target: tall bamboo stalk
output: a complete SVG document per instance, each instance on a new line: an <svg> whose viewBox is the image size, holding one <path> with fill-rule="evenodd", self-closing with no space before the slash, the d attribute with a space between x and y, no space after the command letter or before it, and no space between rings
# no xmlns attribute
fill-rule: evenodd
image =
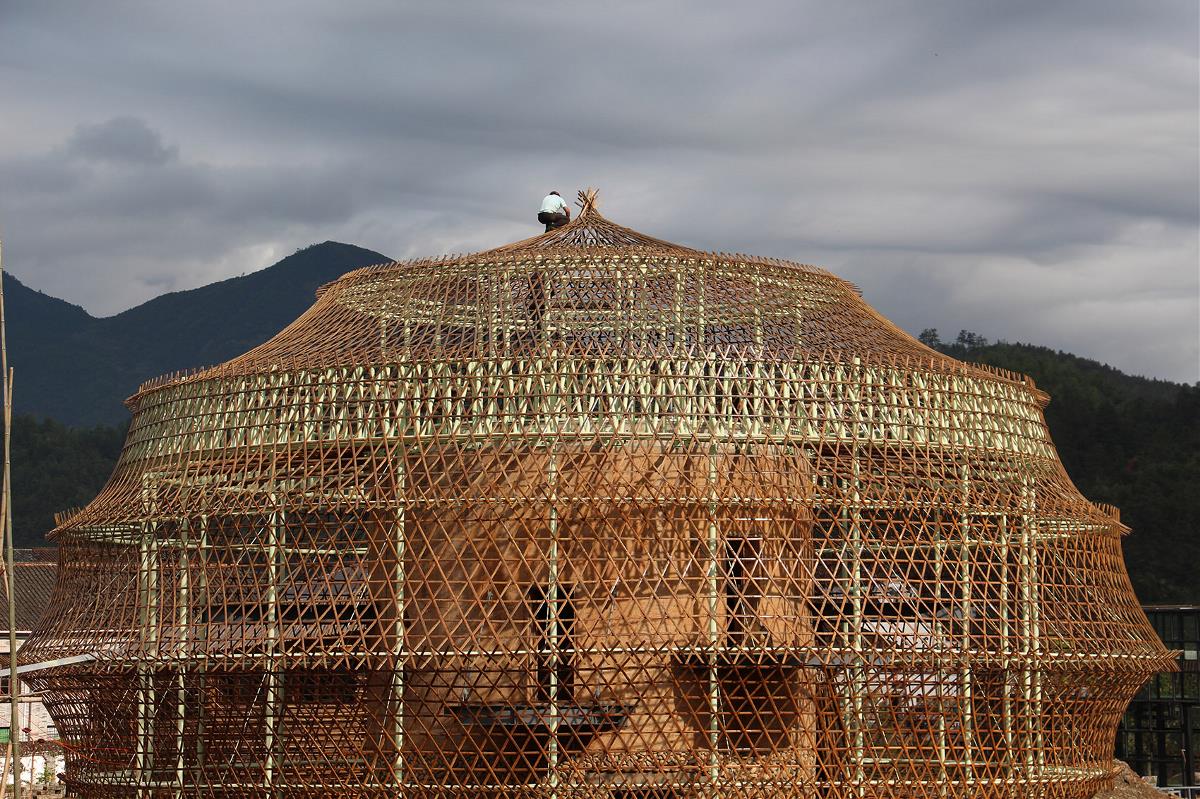
<svg viewBox="0 0 1200 799"><path fill-rule="evenodd" d="M16 655L17 651L15 579L10 480L11 421L13 373L7 362L6 329L4 306L2 244L0 241L0 371L3 375L4 426L3 437L4 459L3 471L2 524L4 529L3 544L5 552L6 586L8 597L9 652L10 668L10 744L12 751L12 779L14 799L19 799L21 766L20 751L20 720L19 716L20 684L16 671Z"/></svg>

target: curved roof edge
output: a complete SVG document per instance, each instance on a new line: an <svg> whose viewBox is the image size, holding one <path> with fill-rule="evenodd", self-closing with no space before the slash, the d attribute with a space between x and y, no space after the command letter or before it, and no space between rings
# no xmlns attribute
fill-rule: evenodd
<svg viewBox="0 0 1200 799"><path fill-rule="evenodd" d="M821 267L777 258L719 251L704 251L656 238L613 222L602 215L597 208L597 189L590 188L578 193L579 214L563 226L525 239L482 251L388 262L354 269L316 289L318 301L333 287L379 277L388 273L441 267L472 262L505 263L586 256L601 258L610 257L676 258L684 260L759 264L787 268L836 282L861 298L863 293L857 285ZM910 356L902 359L911 363L922 361L929 369L939 362L949 372L985 374L991 378L1024 385L1044 408L1050 397L1037 388L1029 376L985 364L964 362L920 345L929 352L928 360ZM198 377L217 377L222 364L213 364L165 374L143 381L125 403L131 411L136 411L137 401L149 392ZM866 302L865 309L879 322L912 339Z"/></svg>

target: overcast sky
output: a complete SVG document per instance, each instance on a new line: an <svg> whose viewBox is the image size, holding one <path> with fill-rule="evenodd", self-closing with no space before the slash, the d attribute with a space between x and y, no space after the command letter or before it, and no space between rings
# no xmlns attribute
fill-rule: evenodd
<svg viewBox="0 0 1200 799"><path fill-rule="evenodd" d="M1189 382L1200 380L1200 107L1200 27L1196 1L719 3L673 2L349 2L57 3L0 1L0 226L7 268L34 287L107 316L157 295L260 269L314 241L341 240L402 258L487 248L537 232L533 216L544 192L599 186L602 211L615 221L690 246L775 256L824 266L861 286L868 301L911 333L929 327L1057 347L1139 374Z"/></svg>

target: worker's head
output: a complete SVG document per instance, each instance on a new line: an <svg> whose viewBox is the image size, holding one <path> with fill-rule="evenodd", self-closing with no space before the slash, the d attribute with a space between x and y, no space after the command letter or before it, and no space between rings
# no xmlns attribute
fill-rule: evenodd
<svg viewBox="0 0 1200 799"><path fill-rule="evenodd" d="M557 196L561 196L558 191L551 191L550 194L551 195Z"/></svg>

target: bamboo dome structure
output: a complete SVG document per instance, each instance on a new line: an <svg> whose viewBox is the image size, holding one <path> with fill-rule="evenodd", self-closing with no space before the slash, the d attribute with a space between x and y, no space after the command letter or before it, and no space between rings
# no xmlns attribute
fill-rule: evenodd
<svg viewBox="0 0 1200 799"><path fill-rule="evenodd" d="M60 575L48 612L20 654L25 662L62 661L33 677L69 748L68 787L86 797L831 797L1086 797L1111 778L1114 729L1128 700L1149 675L1173 663L1141 612L1122 564L1118 512L1081 497L1059 462L1041 411L1048 399L1024 376L962 363L924 347L870 308L851 284L823 270L786 261L687 249L608 222L590 191L567 226L487 252L361 268L322 288L313 307L268 342L220 366L148 382L129 400L133 421L115 474L91 504L59 518Z"/></svg>

